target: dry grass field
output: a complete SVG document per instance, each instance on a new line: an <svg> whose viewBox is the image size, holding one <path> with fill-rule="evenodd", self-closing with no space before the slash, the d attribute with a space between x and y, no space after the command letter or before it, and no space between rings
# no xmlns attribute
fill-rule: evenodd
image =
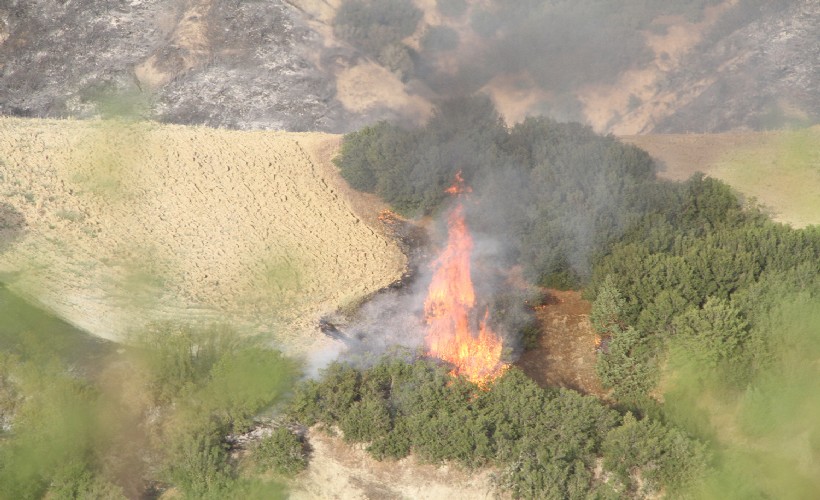
<svg viewBox="0 0 820 500"><path fill-rule="evenodd" d="M426 500L479 499L497 498L493 486L491 469L466 470L455 464L434 465L421 462L413 456L396 461L377 461L366 452L364 445L351 445L338 436L331 436L313 427L309 432L309 439L312 449L311 460L308 468L295 485L289 496L295 500L332 499L422 499Z"/></svg>
<svg viewBox="0 0 820 500"><path fill-rule="evenodd" d="M358 201L354 212L347 188L329 160L341 137L315 133L247 132L113 120L81 121L38 120L1 117L0 122L0 206L6 219L18 226L11 243L0 249L0 279L18 294L40 304L79 327L105 338L118 339L151 321L178 320L195 323L225 322L244 332L270 334L287 352L302 353L322 337L314 326L319 315L357 301L401 276L406 261L398 246L381 233L375 213Z"/></svg>
<svg viewBox="0 0 820 500"><path fill-rule="evenodd" d="M681 134L626 136L620 138L644 149L663 164L660 177L682 181L698 171L726 182L748 199L753 198L769 212L774 219L798 227L820 224L820 127L816 126L809 129L765 132L738 132L715 134Z"/></svg>

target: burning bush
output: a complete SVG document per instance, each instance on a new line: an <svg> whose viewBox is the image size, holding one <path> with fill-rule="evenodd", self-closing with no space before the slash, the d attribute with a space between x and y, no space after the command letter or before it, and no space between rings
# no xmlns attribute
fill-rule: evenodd
<svg viewBox="0 0 820 500"><path fill-rule="evenodd" d="M454 364L454 373L463 374L473 382L484 383L498 376L505 368L501 360L502 340L488 325L489 307L477 327L471 317L476 305L476 297L472 282L471 267L473 240L464 218L464 208L460 200L448 216L448 241L435 263L435 270L424 306L428 332L426 338L429 354ZM458 197L470 191L459 172L456 176L456 182L445 191Z"/></svg>

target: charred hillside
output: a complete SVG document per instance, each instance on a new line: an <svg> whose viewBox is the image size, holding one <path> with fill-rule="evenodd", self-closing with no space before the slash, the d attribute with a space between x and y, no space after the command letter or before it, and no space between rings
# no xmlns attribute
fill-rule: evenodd
<svg viewBox="0 0 820 500"><path fill-rule="evenodd" d="M692 0L646 4L630 0L607 3L531 1L512 4L500 1L345 0L341 1L142 0L111 2L100 0L8 0L0 5L0 114L38 117L87 116L113 111L136 113L168 122L246 129L263 128L348 132L383 118L422 123L438 100L481 92L491 95L508 124L536 114L589 124L598 132L622 135L679 132L708 132L814 124L820 121L820 92L816 83L820 66L820 4L813 0Z"/></svg>
<svg viewBox="0 0 820 500"><path fill-rule="evenodd" d="M743 3L718 21L714 34L689 56L679 69L669 75L662 86L671 89L703 88L691 102L682 105L653 128L652 132L669 133L694 131L717 132L740 128L757 130L777 128L787 125L816 124L820 119L820 89L817 85L820 75L820 3L810 0L772 2L744 2L762 4L742 10Z"/></svg>
<svg viewBox="0 0 820 500"><path fill-rule="evenodd" d="M292 130L337 130L347 117L334 97L334 83L311 60L322 41L298 16L298 12L283 1L251 2L236 0L144 0L111 2L102 0L12 0L0 3L0 114L41 117L86 116L108 111L148 114L163 121L235 128L276 128Z"/></svg>

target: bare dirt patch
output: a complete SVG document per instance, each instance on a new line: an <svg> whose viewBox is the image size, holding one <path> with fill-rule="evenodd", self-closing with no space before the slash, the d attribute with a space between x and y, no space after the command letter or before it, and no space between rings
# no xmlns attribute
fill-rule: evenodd
<svg viewBox="0 0 820 500"><path fill-rule="evenodd" d="M382 233L373 216L364 219L354 212L335 167L327 161L340 140L336 135L271 132L244 132L157 124L149 122L0 119L0 202L26 223L21 235L0 256L0 273L12 290L45 306L73 324L99 336L117 339L151 321L227 322L244 332L269 334L290 352L303 352L322 336L314 326L319 316L360 299L401 277L406 261L398 246Z"/></svg>
<svg viewBox="0 0 820 500"><path fill-rule="evenodd" d="M591 394L601 397L607 392L602 388L595 370L597 356L596 347L597 337L589 320L591 304L582 298L580 292L574 291L547 290L547 297L543 304L536 307L536 316L540 326L540 337L537 346L525 352L516 363L525 373L542 386L570 388L586 394Z"/></svg>
<svg viewBox="0 0 820 500"><path fill-rule="evenodd" d="M458 498L481 499L495 498L491 480L491 469L469 472L452 465L441 465L421 464L413 456L397 461L388 460L380 462L369 456L362 445L348 445L339 437L329 436L314 428L308 433L313 452L308 470L299 478L289 496L295 500L308 499L398 499L403 498L448 500Z"/></svg>

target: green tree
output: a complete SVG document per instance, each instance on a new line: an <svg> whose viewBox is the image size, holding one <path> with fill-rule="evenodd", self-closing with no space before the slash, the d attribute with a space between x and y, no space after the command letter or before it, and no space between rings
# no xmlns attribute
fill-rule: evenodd
<svg viewBox="0 0 820 500"><path fill-rule="evenodd" d="M292 476L306 469L308 464L308 459L305 450L305 444L301 438L284 426L279 426L273 430L270 436L263 439L253 447L253 456L259 470L265 471L272 470L280 474Z"/></svg>
<svg viewBox="0 0 820 500"><path fill-rule="evenodd" d="M640 408L651 405L650 401L649 392L656 386L658 378L657 357L656 347L632 326L612 336L603 352L599 353L596 365L596 371L599 376L604 387L612 389L612 395L615 399L631 408Z"/></svg>
<svg viewBox="0 0 820 500"><path fill-rule="evenodd" d="M603 443L604 467L615 474L616 478L632 493L643 495L654 493L665 487L675 491L703 479L708 462L708 453L705 445L689 438L679 430L646 418L639 421L630 413L624 415L622 425L613 428L609 431ZM639 492L638 476L645 481Z"/></svg>
<svg viewBox="0 0 820 500"><path fill-rule="evenodd" d="M714 368L722 361L738 361L742 359L741 352L749 336L748 324L739 311L726 300L713 297L709 297L702 308L691 308L685 313L674 319L672 326L673 330L680 343L697 363L705 367Z"/></svg>
<svg viewBox="0 0 820 500"><path fill-rule="evenodd" d="M596 299L593 304L590 316L590 320L593 327L600 334L607 336L611 336L622 332L626 326L623 317L623 313L625 306L625 302L620 292L616 286L612 275L607 275L603 283L598 290Z"/></svg>

